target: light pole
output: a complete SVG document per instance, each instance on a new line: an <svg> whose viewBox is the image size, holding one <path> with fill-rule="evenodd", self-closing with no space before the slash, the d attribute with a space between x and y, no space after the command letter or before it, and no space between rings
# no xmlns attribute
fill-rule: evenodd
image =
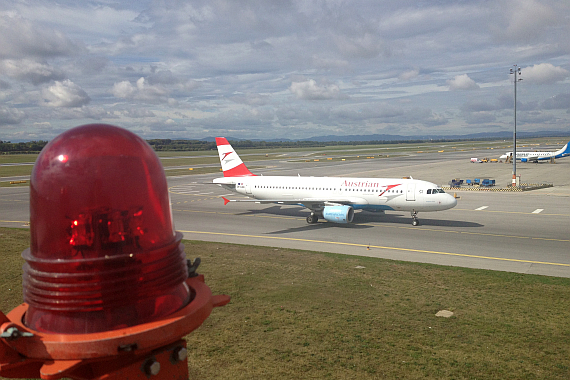
<svg viewBox="0 0 570 380"><path fill-rule="evenodd" d="M516 114L517 100L517 82L523 79L517 77L521 75L521 69L515 63L514 68L510 68L510 74L514 74L514 123L513 146L513 154L512 158L513 162L512 183L512 187L516 186L516 132L517 118Z"/></svg>

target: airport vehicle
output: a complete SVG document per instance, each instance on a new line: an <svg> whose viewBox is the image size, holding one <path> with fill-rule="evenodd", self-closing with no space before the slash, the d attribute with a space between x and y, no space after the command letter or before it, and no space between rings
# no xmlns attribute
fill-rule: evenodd
<svg viewBox="0 0 570 380"><path fill-rule="evenodd" d="M360 178L326 177L276 176L257 176L250 172L225 137L217 137L216 141L224 178L215 178L212 182L232 191L253 198L230 200L224 197L224 204L231 202L239 202L272 203L288 205L298 205L310 209L311 213L307 218L308 224L314 224L321 217L330 222L345 224L352 222L355 210L363 210L381 212L386 210L401 211L410 211L413 226L420 225L416 213L452 209L458 202L452 195L446 193L438 186L429 182L408 178Z"/></svg>
<svg viewBox="0 0 570 380"><path fill-rule="evenodd" d="M538 151L516 152L516 159L522 162L535 162L554 159L563 157L570 156L570 142L560 149L556 151ZM499 158L504 159L512 158L513 151L506 153Z"/></svg>

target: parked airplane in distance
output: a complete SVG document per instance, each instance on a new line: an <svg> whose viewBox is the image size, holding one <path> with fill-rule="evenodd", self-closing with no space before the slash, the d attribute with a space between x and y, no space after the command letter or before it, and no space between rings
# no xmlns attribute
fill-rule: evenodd
<svg viewBox="0 0 570 380"><path fill-rule="evenodd" d="M556 151L542 151L516 152L516 159L522 162L536 162L545 160L549 160L553 158L560 158L570 156L570 142L565 145L560 150ZM500 156L500 159L506 159L512 156L513 152L512 151Z"/></svg>
<svg viewBox="0 0 570 380"><path fill-rule="evenodd" d="M306 219L309 224L317 223L320 217L330 222L346 224L352 222L355 210L380 211L390 210L397 211L410 211L413 225L418 226L417 213L446 210L452 208L457 204L457 200L434 183L408 178L401 179L389 178L352 178L330 177L272 176L257 176L250 172L225 137L217 137L216 142L224 178L215 178L212 182L232 191L253 198L249 199L228 200L224 197L224 204L231 202L240 202L271 203L303 206L312 212Z"/></svg>

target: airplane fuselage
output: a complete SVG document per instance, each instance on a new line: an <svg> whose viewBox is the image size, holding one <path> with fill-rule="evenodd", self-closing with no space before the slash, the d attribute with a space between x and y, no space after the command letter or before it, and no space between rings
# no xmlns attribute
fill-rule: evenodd
<svg viewBox="0 0 570 380"><path fill-rule="evenodd" d="M297 205L308 208L311 212L307 219L308 224L315 224L321 217L330 222L345 224L352 222L355 210L381 211L387 210L410 211L412 218L412 225L418 226L417 212L448 210L457 204L457 200L433 183L409 178L354 178L332 177L257 176L250 172L233 148L225 138L219 137L216 141L224 177L214 179L213 183L248 197L248 199L237 199L231 200L223 197L224 203L239 202L272 203L286 205Z"/></svg>
<svg viewBox="0 0 570 380"><path fill-rule="evenodd" d="M517 151L516 155L516 159L525 162L531 162L546 161L552 159L556 159L565 157L570 156L570 143L564 146L564 147L557 151L526 151L528 152L521 151ZM513 151L506 153L499 158L501 159L506 159L513 156Z"/></svg>
<svg viewBox="0 0 570 380"><path fill-rule="evenodd" d="M353 208L374 211L388 210L425 212L445 210L454 207L457 203L456 199L434 184L426 181L410 179L364 178L312 177L274 176L252 176L235 179L235 185L229 184L224 187L246 196L260 200L298 200L298 204L311 208L312 200L329 199L329 203L350 203ZM221 178L214 182L222 184L225 179Z"/></svg>

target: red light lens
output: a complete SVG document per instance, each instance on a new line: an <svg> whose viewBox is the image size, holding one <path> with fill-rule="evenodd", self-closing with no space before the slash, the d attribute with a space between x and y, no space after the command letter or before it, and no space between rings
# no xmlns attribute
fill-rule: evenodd
<svg viewBox="0 0 570 380"><path fill-rule="evenodd" d="M94 124L74 128L58 136L43 149L37 160L32 173L30 190L31 247L22 254L27 262L24 266L24 301L30 305L25 317L26 325L38 331L61 333L87 333L105 331L136 325L170 314L188 303L191 296L185 282L187 276L186 259L181 242L182 235L174 231L166 179L159 160L150 146L142 139L130 132L110 125Z"/></svg>

